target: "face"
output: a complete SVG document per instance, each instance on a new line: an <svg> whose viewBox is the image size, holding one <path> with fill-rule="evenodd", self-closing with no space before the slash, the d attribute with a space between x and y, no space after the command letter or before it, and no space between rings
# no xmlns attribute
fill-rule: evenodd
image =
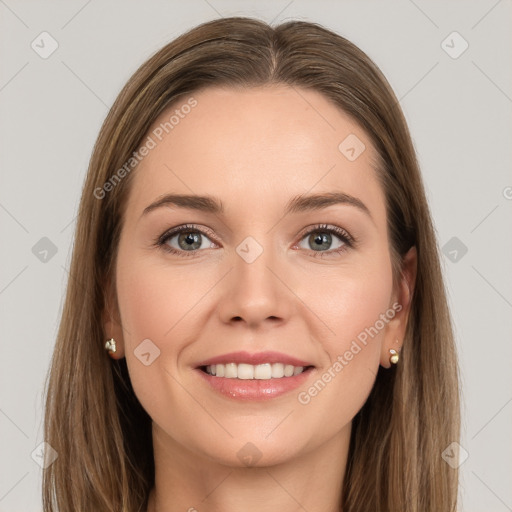
<svg viewBox="0 0 512 512"><path fill-rule="evenodd" d="M278 86L242 90L209 88L192 95L163 113L147 134L154 141L134 173L121 234L116 270L119 324L106 326L118 339L118 357L125 357L136 396L153 420L154 436L201 458L235 466L244 465L249 457L255 465L275 464L301 456L351 429L351 421L371 391L379 365L389 367L389 350L402 342L408 305L402 288L393 289L384 193L378 182L375 169L376 154L367 135L357 124L317 92Z"/></svg>

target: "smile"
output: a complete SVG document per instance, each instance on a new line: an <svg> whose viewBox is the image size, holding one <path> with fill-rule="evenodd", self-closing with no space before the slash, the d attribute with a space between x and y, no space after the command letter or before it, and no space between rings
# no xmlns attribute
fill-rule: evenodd
<svg viewBox="0 0 512 512"><path fill-rule="evenodd" d="M279 363L265 363L256 365L228 363L198 367L194 371L207 386L212 391L230 399L249 401L267 401L290 393L300 387L307 385L308 380L318 371L314 366L296 367ZM216 374L224 372L223 376L212 374L212 367Z"/></svg>
<svg viewBox="0 0 512 512"><path fill-rule="evenodd" d="M226 364L215 364L200 368L210 375L230 379L253 380L262 380L286 378L298 375L304 372L308 367L300 366L296 366L280 363L266 363L255 365L240 363L241 364L231 363Z"/></svg>

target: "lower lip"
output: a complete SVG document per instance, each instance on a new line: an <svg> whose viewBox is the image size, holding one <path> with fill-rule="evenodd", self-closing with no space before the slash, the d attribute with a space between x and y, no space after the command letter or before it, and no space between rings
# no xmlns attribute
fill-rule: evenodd
<svg viewBox="0 0 512 512"><path fill-rule="evenodd" d="M295 376L270 379L255 379L247 380L235 378L226 378L213 376L199 369L196 370L211 387L223 395L231 398L245 400L267 400L278 397L299 387L306 381L315 369L312 367Z"/></svg>

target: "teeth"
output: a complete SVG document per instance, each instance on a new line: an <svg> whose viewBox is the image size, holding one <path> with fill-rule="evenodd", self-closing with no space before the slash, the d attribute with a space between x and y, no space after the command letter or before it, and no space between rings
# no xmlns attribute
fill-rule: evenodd
<svg viewBox="0 0 512 512"><path fill-rule="evenodd" d="M261 364L254 367L254 378L257 379L270 379L272 376L272 371L271 366L268 362L267 364Z"/></svg>
<svg viewBox="0 0 512 512"><path fill-rule="evenodd" d="M229 363L230 364L224 364L210 365L206 366L206 373L214 376L228 378L236 378L244 380L264 380L274 378L279 378L295 376L303 372L305 367L295 367L292 365L285 365L281 363L266 363L257 365Z"/></svg>
<svg viewBox="0 0 512 512"><path fill-rule="evenodd" d="M272 378L280 378L284 376L284 365L281 363L273 363L272 366L271 374Z"/></svg>
<svg viewBox="0 0 512 512"><path fill-rule="evenodd" d="M254 379L254 373L255 367L251 365L247 364L240 364L238 365L237 378L240 379L248 380L250 379Z"/></svg>
<svg viewBox="0 0 512 512"><path fill-rule="evenodd" d="M237 366L235 363L225 364L225 372L224 377L227 378L237 378ZM212 365L216 368L219 365Z"/></svg>

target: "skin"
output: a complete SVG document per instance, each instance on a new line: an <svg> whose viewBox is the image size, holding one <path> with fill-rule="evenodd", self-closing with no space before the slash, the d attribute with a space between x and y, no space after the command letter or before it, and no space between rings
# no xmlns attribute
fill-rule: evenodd
<svg viewBox="0 0 512 512"><path fill-rule="evenodd" d="M104 329L116 339L118 350L114 357L126 357L135 393L152 419L156 480L147 511L295 511L302 507L311 512L339 510L353 416L361 409L372 388L379 365L389 369L389 348L401 349L416 275L416 253L413 247L404 260L404 272L399 287L393 287L384 195L373 168L376 154L365 131L319 93L275 85L242 90L208 88L193 95L199 104L144 158L135 171L122 229L116 269L118 309L105 313ZM204 359L239 350L255 351L277 350L311 362L315 367L305 386L270 401L246 403L220 395L203 382L194 367ZM374 324L396 302L402 309L378 332L308 404L301 404L296 395L307 389L343 355L362 331ZM336 204L323 209L284 215L284 208L293 195L340 191L358 198L367 206L370 215L349 204ZM158 208L143 216L144 209L165 193L212 195L224 202L225 214L215 214L170 206ZM193 258L176 236L166 243L185 253L184 258L152 245L167 229L190 223L201 229L210 228ZM358 242L341 253L333 252L344 243L334 234L322 252L304 231L320 223L342 227ZM355 134L367 148L353 163L338 150L338 145L350 134ZM250 235L263 247L263 253L249 265L235 250ZM161 354L146 367L133 352L147 338L159 348ZM250 441L262 456L249 468L236 454ZM154 123L153 130L177 108L175 104Z"/></svg>

